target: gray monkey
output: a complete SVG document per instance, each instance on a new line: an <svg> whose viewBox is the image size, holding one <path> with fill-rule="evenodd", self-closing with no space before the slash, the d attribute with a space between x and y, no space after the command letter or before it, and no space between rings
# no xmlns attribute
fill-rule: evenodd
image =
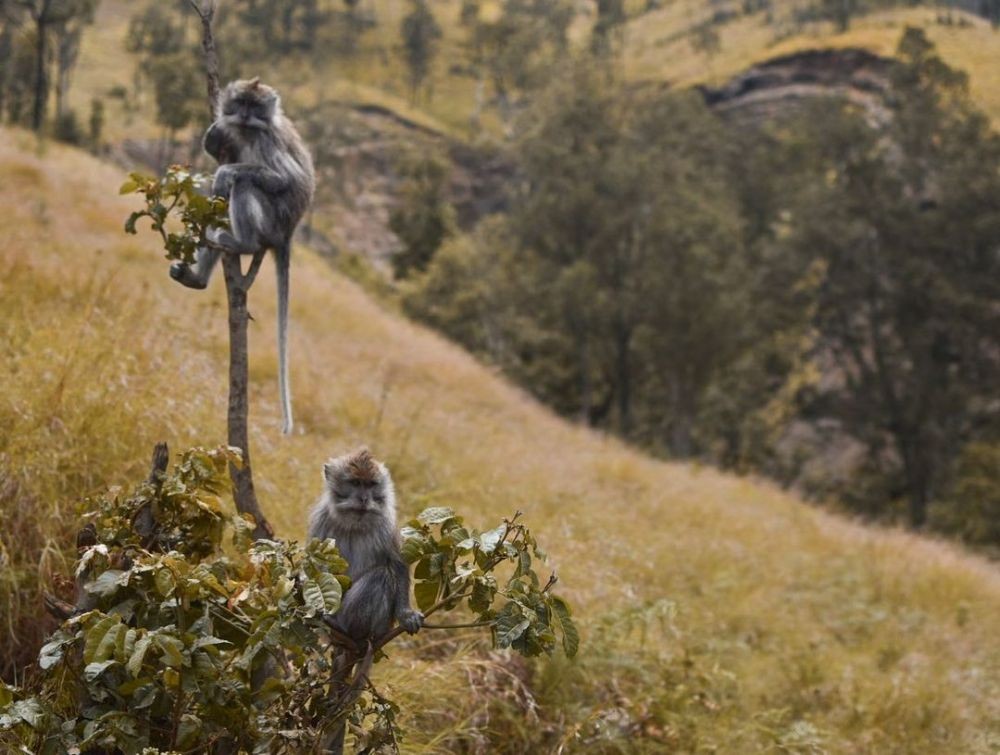
<svg viewBox="0 0 1000 755"><path fill-rule="evenodd" d="M385 465L375 460L365 447L357 452L330 459L323 467L325 490L310 513L308 537L321 539L334 538L341 553L349 563L348 574L352 581L333 620L337 628L360 644L384 635L396 620L409 633L415 633L423 624L423 615L410 607L409 570L401 555L399 535L396 526L395 495L392 479Z"/></svg>
<svg viewBox="0 0 1000 755"><path fill-rule="evenodd" d="M205 133L204 149L221 163L215 174L212 189L214 195L228 197L231 232L215 230L210 239L223 248L242 254L254 254L267 248L273 251L277 275L278 309L279 391L281 395L284 434L290 433L293 425L288 379L287 336L291 239L296 227L311 203L315 187L314 169L309 152L291 121L283 114L279 94L256 79L235 81L226 86L220 97L216 120ZM197 251L194 266L178 261L170 267L170 276L189 288L205 289L221 254L217 249L202 248Z"/></svg>

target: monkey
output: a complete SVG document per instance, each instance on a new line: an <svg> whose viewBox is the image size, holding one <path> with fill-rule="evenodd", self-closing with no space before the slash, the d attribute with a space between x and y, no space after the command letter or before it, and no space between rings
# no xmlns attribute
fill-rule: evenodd
<svg viewBox="0 0 1000 755"><path fill-rule="evenodd" d="M253 254L268 249L274 254L278 293L277 335L279 363L279 390L282 408L284 434L290 434L293 426L288 374L287 339L291 240L296 227L311 203L315 188L315 176L310 153L290 120L284 115L277 91L255 79L233 81L224 88L219 100L216 120L204 134L203 147L220 164L213 177L212 195L228 198L230 231L214 228L208 238L216 245L238 254ZM218 249L204 247L197 250L194 265L176 261L170 268L170 276L185 286L196 289L205 289L221 254Z"/></svg>
<svg viewBox="0 0 1000 755"><path fill-rule="evenodd" d="M411 608L409 592L410 582L408 567L401 555L399 534L396 527L396 505L393 481L386 466L375 459L366 447L355 452L330 459L323 465L324 491L310 513L308 538L333 539L347 562L351 584L344 594L340 608L332 617L333 626L360 644L379 638L389 631L394 620L411 635L423 625L423 614Z"/></svg>

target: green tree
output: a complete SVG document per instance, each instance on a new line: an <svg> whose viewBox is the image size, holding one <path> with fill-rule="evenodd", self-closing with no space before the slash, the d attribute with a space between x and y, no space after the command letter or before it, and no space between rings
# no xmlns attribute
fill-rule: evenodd
<svg viewBox="0 0 1000 755"><path fill-rule="evenodd" d="M177 132L199 117L202 109L201 75L196 44L188 38L187 23L183 13L164 5L154 4L132 18L125 41L126 49L139 57L141 75L152 85L156 111L156 121L164 128L163 147L163 158L168 158L168 148L172 143Z"/></svg>
<svg viewBox="0 0 1000 755"><path fill-rule="evenodd" d="M624 0L597 0L597 17L592 31L591 46L593 51L599 53L609 52L612 48L612 37L615 31L620 29L627 18Z"/></svg>
<svg viewBox="0 0 1000 755"><path fill-rule="evenodd" d="M524 257L535 258L529 265L545 280L550 296L548 305L534 313L545 328L560 334L566 344L552 355L568 354L571 361L567 367L576 383L565 399L584 423L598 424L606 418L611 402L610 377L601 354L605 299L600 294L601 283L596 263L609 240L608 222L614 218L615 190L611 183L622 179L609 172L620 137L620 111L602 70L584 61L571 66L536 103L523 122L519 153L524 179L522 191L515 199L512 221Z"/></svg>
<svg viewBox="0 0 1000 755"><path fill-rule="evenodd" d="M498 13L469 13L469 37L466 45L472 69L479 82L480 93L472 119L476 123L485 98L482 92L488 83L491 87L501 118L509 128L512 123L517 99L524 93L539 90L545 85L567 51L569 26L575 15L574 4L568 0L504 0Z"/></svg>
<svg viewBox="0 0 1000 755"><path fill-rule="evenodd" d="M667 450L672 456L685 457L696 453L695 426L706 388L743 343L748 325L747 273L739 206L727 165L728 139L722 125L694 95L659 95L633 105L626 139L615 164L634 162L628 178L633 190L621 194L626 199L618 215L629 224L617 233L628 245L605 250L609 264L603 276L611 287L611 301L616 303L610 318L615 355L619 426L628 435L631 430L631 404L638 404L641 436L649 445ZM632 256L619 257L630 248ZM617 282L625 271L624 284Z"/></svg>
<svg viewBox="0 0 1000 755"><path fill-rule="evenodd" d="M453 211L445 195L449 173L449 163L435 157L410 155L402 160L401 172L403 182L399 206L391 212L389 226L402 242L402 249L393 255L392 264L397 278L404 278L416 271L423 271L445 239L452 233L454 224Z"/></svg>
<svg viewBox="0 0 1000 755"><path fill-rule="evenodd" d="M910 28L903 35L894 74L890 116L882 128L873 132L860 114L842 109L843 128L827 118L818 140L838 129L839 138L827 140L823 180L802 207L792 240L803 256L818 258L826 269L816 302L815 323L820 335L818 357L829 362L838 377L835 387L820 394L813 410L834 417L870 448L870 462L882 471L887 496L899 495L908 501L910 523L917 528L926 522L928 502L944 492L954 457L990 416L990 394L1000 379L999 318L995 304L1000 296L1000 260L994 252L1000 243L1000 139L992 133L987 119L970 105L965 77L944 65L921 30Z"/></svg>
<svg viewBox="0 0 1000 755"><path fill-rule="evenodd" d="M419 91L430 74L433 61L437 54L439 41L442 36L442 32L426 0L410 0L411 10L402 20L400 30L403 46L403 53L409 75L411 98L415 102Z"/></svg>
<svg viewBox="0 0 1000 755"><path fill-rule="evenodd" d="M57 57L59 68L59 85L62 93L59 99L60 107L64 106L69 72L75 63L82 26L92 21L99 0L10 0L11 9L24 12L34 27L35 62L33 74L33 102L30 126L37 132L44 126L51 85L52 42L56 41Z"/></svg>
<svg viewBox="0 0 1000 755"><path fill-rule="evenodd" d="M839 31L845 31L849 28L852 17L858 12L858 0L820 0L820 11L823 17L833 22L836 27Z"/></svg>

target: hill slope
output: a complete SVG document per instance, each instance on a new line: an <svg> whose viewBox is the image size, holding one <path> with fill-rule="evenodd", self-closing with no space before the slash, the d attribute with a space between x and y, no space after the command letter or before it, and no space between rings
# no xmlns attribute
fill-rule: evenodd
<svg viewBox="0 0 1000 755"><path fill-rule="evenodd" d="M420 636L379 668L410 729L407 752L548 751L564 740L569 750L855 752L887 753L994 752L1000 739L1000 575L992 566L946 545L895 532L866 529L803 504L768 485L705 469L653 461L614 442L561 421L444 340L386 310L302 248L293 264L292 388L300 431L288 440L279 436L273 335L274 287L265 269L252 295L252 440L261 501L283 537L302 537L324 458L365 442L390 463L398 482L404 517L429 504L453 505L481 527L520 507L547 549L585 632L581 659L527 667L485 652L473 633L458 639ZM113 196L121 175L83 154L50 145L40 152L27 134L3 130L0 140L0 255L7 272L0 284L0 385L0 478L17 483L21 494L0 498L2 557L34 548L43 575L60 570L72 501L106 484L141 478L152 442L216 444L223 438L225 343L221 282L200 294L173 285L151 239L120 233L131 203ZM17 574L0 576L2 626L33 609L31 592L5 596Z"/></svg>
<svg viewBox="0 0 1000 755"><path fill-rule="evenodd" d="M702 0L665 0L659 9L641 13L644 2L626 3L632 15L623 30L622 72L630 81L663 82L685 87L698 84L719 85L753 65L772 58L812 49L860 48L879 55L892 56L906 24L924 28L948 64L968 72L974 98L995 121L1000 118L1000 89L996 85L1000 64L1000 32L979 16L956 10L948 12L949 24L940 23L943 14L929 2L922 7L887 10L856 16L846 32L838 32L827 22L797 23L793 19L803 0L771 0L771 11L745 13L738 1L706 3ZM399 55L399 25L409 6L397 0L369 0L360 7L378 22L363 38L352 57L337 57L321 65L301 62L281 68L250 60L240 70L278 82L293 110L330 100L385 106L425 126L460 137L476 138L479 129L470 131L469 118L476 106L476 83L471 76L454 73L468 59L467 30L460 23L462 0L436 0L432 7L444 34L435 62L433 96L410 101L405 70ZM132 88L138 59L125 51L124 42L130 17L148 1L101 0L96 25L87 28L70 95L71 104L85 114L93 96L105 97L114 86ZM106 137L113 143L126 138L154 138L160 133L153 123L153 96L146 86L136 104L138 112L123 110L120 100L109 99ZM721 10L726 14L710 27L718 34L718 48L710 53L694 49L698 30ZM594 8L584 2L570 35L582 43L594 18ZM495 114L487 114L482 126L500 133ZM496 3L489 0L480 5L488 17Z"/></svg>

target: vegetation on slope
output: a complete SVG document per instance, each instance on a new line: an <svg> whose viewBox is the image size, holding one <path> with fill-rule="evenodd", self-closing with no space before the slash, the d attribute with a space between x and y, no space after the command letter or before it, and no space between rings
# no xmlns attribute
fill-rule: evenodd
<svg viewBox="0 0 1000 755"><path fill-rule="evenodd" d="M584 631L579 661L526 665L487 652L473 632L458 641L419 636L378 668L384 684L402 704L411 752L496 749L506 735L510 750L640 751L693 750L884 753L993 752L1000 741L1000 581L994 568L945 544L855 525L802 504L770 486L693 466L656 462L605 438L561 421L446 342L380 307L302 248L293 263L292 387L301 429L292 438L280 438L273 352L274 289L265 272L254 291L251 395L259 494L272 522L284 537L303 537L306 508L319 490L321 461L332 454L367 441L394 469L405 517L430 504L455 505L487 522L515 507L525 510L545 540ZM221 285L199 295L173 285L153 247L121 233L121 222L133 207L112 195L122 176L78 152L49 145L43 149L22 132L4 131L0 140L0 257L9 273L0 284L3 355L0 421L3 646L29 657L38 637L24 628L39 623L38 589L64 567L75 501L108 483L142 477L151 443L166 438L177 447L215 443L223 437L225 340Z"/></svg>
<svg viewBox="0 0 1000 755"><path fill-rule="evenodd" d="M621 67L626 79L635 82L668 82L673 85L719 84L762 60L808 49L859 47L891 57L902 29L911 24L924 28L950 65L969 72L973 97L995 121L1000 115L1000 96L994 73L1000 69L1000 35L987 19L960 8L943 12L938 3L835 3L857 8L845 30L824 14L822 0L714 0L708 3L701 0L632 0L621 4L625 13L615 32L621 47ZM230 72L263 76L277 83L297 109L333 99L384 106L416 122L456 136L477 138L485 132L500 133L502 124L494 89L489 81L480 87L477 69L483 66L483 52L477 52L477 28L502 27L502 3L497 0L437 0L429 6L441 33L425 82L415 98L410 91L402 26L411 4L400 0L374 0L350 4L330 0L313 4L326 15L324 24L312 24L321 43L315 51L294 51L293 60L278 61L261 49L261 34L251 35L255 50L246 52L246 63L230 60ZM158 6L162 17L186 13L186 3L170 4L103 0L97 5L95 22L83 31L79 60L71 77L67 103L83 123L95 97L104 100L106 140L115 144L126 138L159 138L153 88L139 73L139 58L125 50L131 21L147 8ZM583 4L566 30L575 47L585 46L596 19L596 6ZM355 34L345 38L341 16L349 6L356 15ZM520 0L512 5L529 9L532 3ZM16 37L28 44L27 29Z"/></svg>

